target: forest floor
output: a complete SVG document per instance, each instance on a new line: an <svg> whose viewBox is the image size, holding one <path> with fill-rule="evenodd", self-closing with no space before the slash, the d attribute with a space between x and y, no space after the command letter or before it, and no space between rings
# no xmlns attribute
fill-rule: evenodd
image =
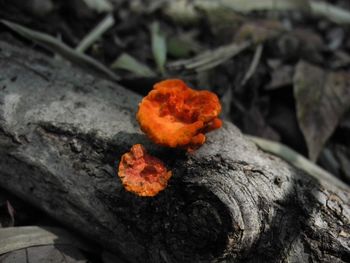
<svg viewBox="0 0 350 263"><path fill-rule="evenodd" d="M10 1L0 0L0 18L4 19L0 25L0 40L11 41L15 38L55 59L65 59L86 68L84 57L89 57L104 67L102 75L141 95L147 94L155 83L166 78L181 78L194 88L211 90L219 96L222 104L222 119L235 123L245 134L267 139L266 151L270 151L284 158L283 150L275 152L270 141L276 141L293 149L296 156L302 155L346 183L350 183L350 2L345 0L333 1L286 0L276 1L195 1L183 0L175 1L157 0L151 1L133 0L89 1L85 0L63 1L30 0L25 4L18 0ZM4 190L0 190L0 227L36 225L59 226L56 222ZM65 262L112 262L111 255L83 254L80 261L70 261L65 257ZM58 256L50 249L39 252L45 255L51 255L56 262ZM10 253L0 256L0 262L16 262L9 259ZM96 64L89 65L89 70L96 71ZM63 56L67 48L73 52ZM52 44L50 49L46 48L48 40ZM45 34L38 37L34 30ZM83 59L76 58L84 54ZM10 24L5 21L15 22Z"/></svg>

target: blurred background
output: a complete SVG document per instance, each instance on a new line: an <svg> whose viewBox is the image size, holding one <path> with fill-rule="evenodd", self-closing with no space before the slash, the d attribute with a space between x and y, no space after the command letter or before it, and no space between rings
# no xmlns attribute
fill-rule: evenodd
<svg viewBox="0 0 350 263"><path fill-rule="evenodd" d="M63 60L94 72L142 95L147 94L155 82L168 78L181 78L194 88L211 90L220 97L223 108L221 116L224 120L233 122L243 133L267 140L262 148L288 159L284 145L292 149L293 158L304 156L344 182L350 184L350 37L349 33L350 17L350 1L344 0L321 1L313 0L145 0L73 0L69 1L47 0L0 0L0 39L9 41L18 40L58 60ZM17 211L16 226L48 220L39 212L23 204L5 191L0 192L0 221L2 226L15 225L13 210ZM102 260L100 256L90 255L89 262L97 262ZM281 143L279 151L271 141Z"/></svg>

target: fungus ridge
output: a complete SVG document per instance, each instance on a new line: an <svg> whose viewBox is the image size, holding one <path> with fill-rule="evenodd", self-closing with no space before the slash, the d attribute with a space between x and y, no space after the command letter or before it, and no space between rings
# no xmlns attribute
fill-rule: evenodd
<svg viewBox="0 0 350 263"><path fill-rule="evenodd" d="M198 91L190 88L181 80L175 79L162 81L156 84L151 92L141 101L137 115L137 120L139 121L141 128L148 136L152 141L158 144L170 147L180 147L185 148L190 151L197 149L204 143L206 138L204 134L222 126L222 121L217 117L221 111L221 106L218 98L213 92L202 90Z"/></svg>
<svg viewBox="0 0 350 263"><path fill-rule="evenodd" d="M145 149L141 144L137 144L131 147L130 152L124 154L121 159L119 166L118 176L120 177L124 187L126 190L134 193L140 196L155 196L161 191L166 188L168 181L172 175L171 171L167 171L167 170L163 162L159 160L159 159L148 154Z"/></svg>

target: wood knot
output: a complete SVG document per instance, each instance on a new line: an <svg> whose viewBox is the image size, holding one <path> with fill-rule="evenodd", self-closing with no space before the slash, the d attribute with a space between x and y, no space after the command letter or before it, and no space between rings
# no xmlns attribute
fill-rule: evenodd
<svg viewBox="0 0 350 263"><path fill-rule="evenodd" d="M188 217L189 229L188 229L197 248L203 248L215 243L220 238L220 234L223 230L223 224L220 216L217 210L210 203L200 200L196 201L189 206L189 212Z"/></svg>

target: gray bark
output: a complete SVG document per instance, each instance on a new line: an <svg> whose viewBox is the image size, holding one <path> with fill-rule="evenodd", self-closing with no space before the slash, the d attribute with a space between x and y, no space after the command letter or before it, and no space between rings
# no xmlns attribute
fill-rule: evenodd
<svg viewBox="0 0 350 263"><path fill-rule="evenodd" d="M193 154L155 146L141 133L135 120L135 114L140 97L124 88L47 58L26 48L19 48L0 41L0 185L43 210L70 228L74 229L131 262L330 262L350 262L350 199L349 192L326 183L318 181L276 157L264 153L244 137L234 125L227 123L219 130L209 133L207 143ZM135 143L143 143L150 153L161 158L174 173L167 189L154 198L141 198L125 191L116 175L116 167L121 156Z"/></svg>

